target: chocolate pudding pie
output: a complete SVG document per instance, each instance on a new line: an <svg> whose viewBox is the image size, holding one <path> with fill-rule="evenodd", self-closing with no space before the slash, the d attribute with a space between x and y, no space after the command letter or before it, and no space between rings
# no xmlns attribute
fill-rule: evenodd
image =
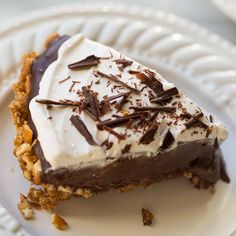
<svg viewBox="0 0 236 236"><path fill-rule="evenodd" d="M17 133L15 140L15 152L25 177L36 185L41 185L41 189L31 188L29 195L30 200L47 209L53 208L59 201L67 199L73 196L82 196L87 198L95 194L113 189L125 191L137 186L148 186L153 183L184 176L197 188L208 188L215 185L218 180L229 182L219 145L227 138L227 132L223 125L210 115L204 111L171 83L167 81L157 72L121 54L115 50L78 34L72 37L52 35L47 42L45 51L41 54L32 53L25 56L19 81L14 85L15 99L10 106Z"/></svg>

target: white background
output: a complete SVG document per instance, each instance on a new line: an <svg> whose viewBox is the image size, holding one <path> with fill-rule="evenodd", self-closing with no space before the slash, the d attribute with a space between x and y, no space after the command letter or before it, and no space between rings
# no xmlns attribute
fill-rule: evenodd
<svg viewBox="0 0 236 236"><path fill-rule="evenodd" d="M141 4L147 6L156 7L154 8L165 10L173 13L187 18L198 23L212 31L224 37L234 43L236 43L236 25L228 19L208 0L121 0L117 1L113 0L113 1L118 2L126 2L136 4ZM4 24L4 21L10 19L14 16L19 15L32 10L54 5L58 5L63 3L82 2L89 2L91 1L76 0L78 1L72 0L0 0L0 24ZM95 1L98 2L99 0Z"/></svg>

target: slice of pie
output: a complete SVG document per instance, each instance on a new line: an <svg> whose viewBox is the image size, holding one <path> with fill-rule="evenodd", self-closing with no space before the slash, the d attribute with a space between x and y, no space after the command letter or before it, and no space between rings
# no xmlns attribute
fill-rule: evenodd
<svg viewBox="0 0 236 236"><path fill-rule="evenodd" d="M75 196L89 197L94 194L114 189L125 191L136 186L148 186L153 183L178 177L187 177L197 188L207 188L214 185L220 179L229 182L219 145L227 138L227 132L223 125L205 112L171 83L167 82L159 73L121 54L113 49L99 43L90 40L79 34L72 37L52 35L47 42L46 51L39 55L33 53L25 56L20 79L14 87L15 99L10 106L17 133L15 140L15 154L19 161L25 177L34 183L43 187L40 191L33 187L29 193L30 199L45 208L53 208L59 201Z"/></svg>

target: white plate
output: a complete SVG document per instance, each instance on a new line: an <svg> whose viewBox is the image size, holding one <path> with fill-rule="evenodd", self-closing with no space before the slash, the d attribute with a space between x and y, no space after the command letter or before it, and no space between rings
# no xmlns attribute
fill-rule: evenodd
<svg viewBox="0 0 236 236"><path fill-rule="evenodd" d="M236 22L236 0L211 0L216 6L219 10L223 12L225 15L235 22Z"/></svg>
<svg viewBox="0 0 236 236"><path fill-rule="evenodd" d="M44 10L27 15L4 26L0 27L0 79L0 120L0 157L0 201L25 228L32 236L55 235L64 235L68 236L77 235L95 236L125 235L198 236L198 235L230 236L236 227L236 174L235 170L236 162L234 147L236 138L236 124L235 120L236 110L236 48L226 41L202 28L179 17L160 11L132 6L115 4L91 4L89 5L70 5ZM219 181L214 196L207 191L201 191L194 189L186 180L176 180L154 185L146 190L138 189L132 192L122 194L114 191L96 196L89 200L81 199L74 200L61 204L56 211L65 217L70 226L69 230L63 233L56 231L50 223L50 215L45 211L37 212L35 221L27 222L20 215L16 206L20 192L26 193L29 186L22 176L12 152L12 143L14 132L7 106L13 98L9 87L19 66L22 53L34 50L42 50L45 37L54 31L71 34L81 32L91 38L114 47L133 58L160 71L165 77L174 82L192 98L205 108L219 116L230 130L230 137L222 146L231 179L229 186ZM155 214L156 220L153 227L143 227L140 211L141 207L147 207Z"/></svg>

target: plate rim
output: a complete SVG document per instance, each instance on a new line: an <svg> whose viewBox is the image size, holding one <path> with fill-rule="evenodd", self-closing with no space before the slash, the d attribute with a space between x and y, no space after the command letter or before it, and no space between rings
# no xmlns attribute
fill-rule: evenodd
<svg viewBox="0 0 236 236"><path fill-rule="evenodd" d="M213 32L195 22L167 11L162 10L148 6L144 6L136 4L122 3L106 2L102 2L76 3L61 4L56 6L44 7L34 10L18 16L13 17L12 19L3 21L0 25L0 37L2 37L13 30L33 22L36 21L44 20L64 14L70 14L74 11L78 13L79 12L93 11L93 13L98 12L111 12L121 14L119 15L135 16L139 13L138 17L147 18L151 20L163 19L170 24L176 27L184 28L187 24L189 27L188 32L195 34L202 37L210 43L214 43L216 47L222 47L223 49L227 49L229 54L233 53L236 57L236 46L232 42ZM220 1L218 0L211 0L214 1ZM127 11L122 11L125 9Z"/></svg>
<svg viewBox="0 0 236 236"><path fill-rule="evenodd" d="M211 1L217 8L219 10L227 17L231 19L235 24L236 22L236 17L235 13L236 9L236 2L233 6L231 0L211 0Z"/></svg>
<svg viewBox="0 0 236 236"><path fill-rule="evenodd" d="M0 38L4 40L6 38L10 36L10 34L19 31L19 28L38 22L49 20L66 14L67 15L74 13L108 13L115 13L121 16L130 16L137 17L141 19L148 19L153 22L158 22L158 20L168 24L174 28L183 30L185 32L190 34L198 39L200 38L202 40L206 43L213 45L216 50L220 50L222 54L223 54L229 57L234 61L236 57L236 47L233 43L219 35L207 29L199 24L192 21L181 16L176 15L166 11L140 5L134 4L125 3L103 2L100 3L96 2L82 3L75 3L61 4L56 6L44 7L31 11L22 15L13 17L11 20L7 20L0 23ZM0 95L1 100L6 96L7 92L5 87L1 85L1 77L0 78L0 92L2 92ZM13 81L9 83L12 85ZM3 77L6 75L1 76Z"/></svg>
<svg viewBox="0 0 236 236"><path fill-rule="evenodd" d="M151 15L154 11L156 15L157 13L157 17L162 17L162 19L170 20L173 25L177 25L181 27L186 24L190 25L191 31L195 34L200 32L202 36L206 37L209 42L219 45L225 50L232 54L233 50L236 56L236 47L228 41L215 34L214 34L202 27L186 19L172 14L164 11L150 9L149 7L144 7ZM64 4L59 6L53 7L48 8L46 11L42 11L42 9L31 12L26 14L22 17L21 16L17 17L12 20L6 22L1 23L0 28L0 35L9 32L15 28L20 26L22 24L24 25L31 22L31 20L39 20L43 18L43 15L47 15L54 14L56 15L63 11L71 9L76 7L82 9L83 5L85 11L90 8L91 5L93 5L93 8L96 8L93 3L85 4L78 3L74 4ZM118 14L121 9L129 7L131 13L135 15L137 11L142 12L146 18L144 9L139 6L130 4L126 4L122 3L117 5L115 10ZM98 11L109 11L110 8L114 7L115 3L106 3L101 5L100 2ZM7 28L4 24L9 26ZM174 23L175 20L178 23ZM58 10L60 7L60 12L59 10Z"/></svg>

